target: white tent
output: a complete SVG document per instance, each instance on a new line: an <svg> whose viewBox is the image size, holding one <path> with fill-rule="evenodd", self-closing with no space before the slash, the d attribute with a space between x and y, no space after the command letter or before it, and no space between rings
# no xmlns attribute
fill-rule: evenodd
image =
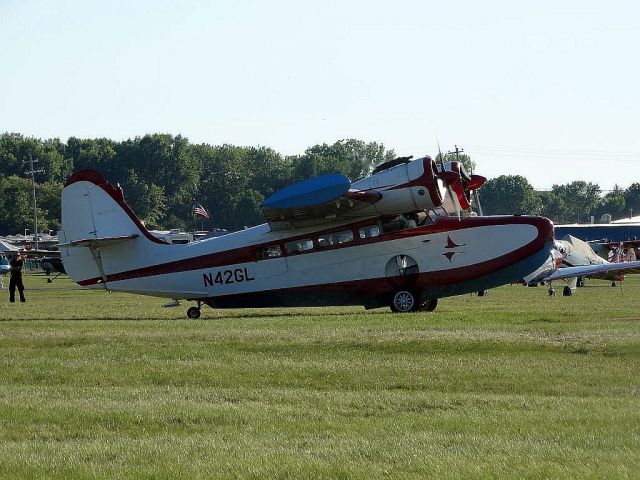
<svg viewBox="0 0 640 480"><path fill-rule="evenodd" d="M19 251L19 247L7 242L0 239L0 252L6 253L7 252L15 252Z"/></svg>
<svg viewBox="0 0 640 480"><path fill-rule="evenodd" d="M613 224L640 224L640 216L636 216L634 217L630 217L617 220L610 222Z"/></svg>

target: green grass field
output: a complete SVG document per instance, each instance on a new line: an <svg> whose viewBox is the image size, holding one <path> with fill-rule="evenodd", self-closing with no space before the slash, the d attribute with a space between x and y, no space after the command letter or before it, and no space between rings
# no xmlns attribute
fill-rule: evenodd
<svg viewBox="0 0 640 480"><path fill-rule="evenodd" d="M43 275L31 274L26 277L28 303L9 304L7 290L0 290L0 478L541 478L640 478L640 280L626 280L622 289L594 281L570 298L546 296L546 288L507 286L491 291L489 297L465 296L441 300L436 313L394 314L384 309L366 312L359 308L215 311L204 307L201 320L186 320L186 306L162 309L163 299L75 289L65 277L48 285Z"/></svg>

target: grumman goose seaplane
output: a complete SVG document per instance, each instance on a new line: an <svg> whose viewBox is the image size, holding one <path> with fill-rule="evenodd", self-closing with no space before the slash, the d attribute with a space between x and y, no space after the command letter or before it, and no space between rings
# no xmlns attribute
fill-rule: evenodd
<svg viewBox="0 0 640 480"><path fill-rule="evenodd" d="M484 290L517 281L543 264L552 245L553 225L548 219L532 216L460 217L459 210L469 207L469 193L482 185L486 178L468 174L457 161L438 165L429 157L412 160L409 156L384 163L369 176L353 183L343 175L332 174L308 179L285 188L265 200L261 206L267 223L223 236L182 245L169 244L151 235L126 203L121 189L111 185L95 170L81 170L68 179L62 193L62 225L60 250L68 275L81 286L198 302L186 311L189 318L199 318L202 304L215 308L337 305L361 305L367 308L389 306L394 312L433 311L439 298Z"/></svg>

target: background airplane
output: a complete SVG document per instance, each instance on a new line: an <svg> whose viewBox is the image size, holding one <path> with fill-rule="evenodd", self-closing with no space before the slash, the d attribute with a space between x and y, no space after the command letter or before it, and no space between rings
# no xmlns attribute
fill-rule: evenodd
<svg viewBox="0 0 640 480"><path fill-rule="evenodd" d="M54 272L58 273L53 277L49 277L47 280L50 284L54 279L63 274L67 274L65 269L60 256L47 256L39 259L39 265L44 271L47 276L51 275Z"/></svg>
<svg viewBox="0 0 640 480"><path fill-rule="evenodd" d="M468 174L460 164L437 165L430 157L416 159L401 158L379 166L373 174L353 183L343 175L323 175L289 186L263 201L262 210L268 223L219 237L181 245L169 244L151 235L127 205L121 190L112 186L97 171L87 170L75 173L66 183L62 193L62 229L59 233L63 264L71 278L82 286L196 301L187 313L190 318L199 318L202 304L216 308L330 305L362 305L369 309L387 305L394 311L434 310L439 298L483 290L516 281L543 263L551 246L553 226L545 217L513 216L455 218L446 213L468 204L471 190L483 184L484 177Z"/></svg>
<svg viewBox="0 0 640 480"><path fill-rule="evenodd" d="M585 278L603 279L615 282L623 279L623 273L640 273L640 261L624 261L623 252L617 251L612 256L613 261L608 261L597 255L588 243L570 235L566 235L562 240L555 240L549 257L546 262L532 273L524 277L523 284L535 284L557 280L564 280L567 284L563 289L563 296L571 296L578 285L582 286ZM555 290L551 285L548 291L550 295L555 294Z"/></svg>

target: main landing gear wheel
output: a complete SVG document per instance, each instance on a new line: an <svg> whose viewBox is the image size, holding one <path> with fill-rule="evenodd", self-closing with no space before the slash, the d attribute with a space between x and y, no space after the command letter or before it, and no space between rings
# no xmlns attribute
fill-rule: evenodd
<svg viewBox="0 0 640 480"><path fill-rule="evenodd" d="M399 290L394 293L390 306L390 307L393 312L399 313L403 313L412 312L418 309L418 304L416 296L412 291L406 290Z"/></svg>
<svg viewBox="0 0 640 480"><path fill-rule="evenodd" d="M194 307L190 307L187 311L187 317L191 319L197 319L201 316L200 308L193 306Z"/></svg>
<svg viewBox="0 0 640 480"><path fill-rule="evenodd" d="M434 299L423 302L418 310L431 312L436 309L438 303L438 299Z"/></svg>
<svg viewBox="0 0 640 480"><path fill-rule="evenodd" d="M563 296L572 296L573 292L570 286L565 286L563 289Z"/></svg>

